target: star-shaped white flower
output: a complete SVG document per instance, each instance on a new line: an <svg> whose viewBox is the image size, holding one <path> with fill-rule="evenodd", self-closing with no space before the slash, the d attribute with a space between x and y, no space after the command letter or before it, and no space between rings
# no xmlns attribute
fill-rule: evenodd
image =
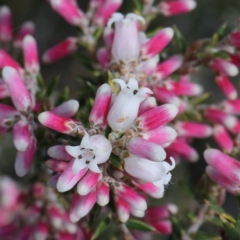
<svg viewBox="0 0 240 240"><path fill-rule="evenodd" d="M97 135L89 136L89 134L85 132L85 135L82 140L80 146L66 146L65 148L68 153L75 158L75 160L72 169L73 173L76 174L80 171L85 168L87 168L94 172L98 173L102 172L101 171L98 166L98 165L107 161L111 153L112 147L109 141L102 135Z"/></svg>

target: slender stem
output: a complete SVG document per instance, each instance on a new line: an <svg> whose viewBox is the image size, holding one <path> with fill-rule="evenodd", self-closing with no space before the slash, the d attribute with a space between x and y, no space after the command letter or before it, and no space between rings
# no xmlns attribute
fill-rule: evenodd
<svg viewBox="0 0 240 240"><path fill-rule="evenodd" d="M119 227L120 225L120 229L123 235L123 239L126 240L136 240L132 235L129 230L125 224L120 224Z"/></svg>

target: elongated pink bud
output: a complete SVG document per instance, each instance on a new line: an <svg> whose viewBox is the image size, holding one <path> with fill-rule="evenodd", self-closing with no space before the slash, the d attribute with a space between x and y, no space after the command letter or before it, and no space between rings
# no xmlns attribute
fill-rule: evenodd
<svg viewBox="0 0 240 240"><path fill-rule="evenodd" d="M141 158L145 158L154 161L161 161L165 159L166 158L166 154L163 148L160 146L156 144L146 140L140 137L133 137L126 145L126 147L129 152Z"/></svg>
<svg viewBox="0 0 240 240"><path fill-rule="evenodd" d="M85 175L79 182L77 186L77 191L79 195L86 195L88 194L95 188L102 176L100 173L96 173L89 170Z"/></svg>
<svg viewBox="0 0 240 240"><path fill-rule="evenodd" d="M223 108L225 112L232 114L240 114L240 99L237 99L233 100L228 100L224 101L222 105L223 105Z"/></svg>
<svg viewBox="0 0 240 240"><path fill-rule="evenodd" d="M204 114L207 119L216 123L221 123L228 129L232 131L237 127L238 123L238 119L236 117L224 112L221 110L213 107L209 107L204 113Z"/></svg>
<svg viewBox="0 0 240 240"><path fill-rule="evenodd" d="M69 190L74 187L77 182L84 176L88 169L86 168L84 168L77 173L78 174L73 174L72 170L73 164L75 160L74 158L73 160L71 160L67 167L62 173L58 180L57 185L57 190L60 192L64 192Z"/></svg>
<svg viewBox="0 0 240 240"><path fill-rule="evenodd" d="M141 210L143 211L147 209L147 204L144 198L138 194L131 188L124 184L120 184L120 185L115 187L115 191L116 195L117 195L129 204L137 209Z"/></svg>
<svg viewBox="0 0 240 240"><path fill-rule="evenodd" d="M80 219L81 218L87 215L90 211L96 202L96 190L94 190L88 194L84 196L81 196L80 201L77 207L77 215Z"/></svg>
<svg viewBox="0 0 240 240"><path fill-rule="evenodd" d="M141 58L145 60L146 60L154 56L159 53L162 49L166 47L168 43L172 40L174 32L172 28L168 27L169 28L165 28L158 33L154 36L147 42L142 46L141 51Z"/></svg>
<svg viewBox="0 0 240 240"><path fill-rule="evenodd" d="M79 8L76 0L51 0L49 1L53 9L57 12L68 22L73 25L78 26L80 26L85 23L84 22L86 18L84 15L84 14Z"/></svg>
<svg viewBox="0 0 240 240"><path fill-rule="evenodd" d="M185 160L192 162L196 162L199 158L198 154L194 148L193 148L187 143L181 139L178 138L174 140L168 148L167 151L170 151L171 153L175 153L176 155L181 157L184 161ZM171 154L170 155L171 157Z"/></svg>
<svg viewBox="0 0 240 240"><path fill-rule="evenodd" d="M143 101L141 103L139 107L138 116L139 116L145 112L146 112L156 107L157 107L157 103L155 98L153 97L149 97L147 98Z"/></svg>
<svg viewBox="0 0 240 240"><path fill-rule="evenodd" d="M157 80L161 80L165 78L181 67L181 66L183 62L183 57L180 55L174 55L163 62L159 64L158 65L155 72L154 72L152 76Z"/></svg>
<svg viewBox="0 0 240 240"><path fill-rule="evenodd" d="M110 64L109 55L106 48L101 48L99 49L98 50L96 56L96 57L98 61L98 62L103 69L107 69L107 68L109 65Z"/></svg>
<svg viewBox="0 0 240 240"><path fill-rule="evenodd" d="M238 73L238 68L233 64L228 61L225 60L220 58L217 58L213 60L210 63L210 67L214 70L218 72L222 73L228 76L236 76Z"/></svg>
<svg viewBox="0 0 240 240"><path fill-rule="evenodd" d="M18 48L21 48L22 46L22 42L25 36L28 35L33 35L35 30L35 26L33 22L32 21L28 21L24 23L21 27L17 35L14 40L14 46Z"/></svg>
<svg viewBox="0 0 240 240"><path fill-rule="evenodd" d="M240 55L238 54L231 54L229 55L230 59L230 62L238 67L240 67Z"/></svg>
<svg viewBox="0 0 240 240"><path fill-rule="evenodd" d="M73 157L67 153L66 148L65 150L66 145L56 145L54 146L49 148L47 152L50 157L54 159L69 161L73 159Z"/></svg>
<svg viewBox="0 0 240 240"><path fill-rule="evenodd" d="M122 3L122 0L105 0L104 3L99 6L94 16L93 22L97 24L97 25L102 27L106 25L108 20L112 15L115 12L119 9Z"/></svg>
<svg viewBox="0 0 240 240"><path fill-rule="evenodd" d="M117 212L118 217L120 221L124 223L125 222L129 219L130 215L130 209L128 203L121 198L116 196L115 199L115 201Z"/></svg>
<svg viewBox="0 0 240 240"><path fill-rule="evenodd" d="M240 183L240 162L239 162L231 157L216 149L208 149L204 151L204 156L207 163L218 171L223 175L235 182Z"/></svg>
<svg viewBox="0 0 240 240"><path fill-rule="evenodd" d="M233 181L219 172L217 170L210 166L209 165L206 169L206 171L209 177L214 181L225 189L229 192L233 194L234 195L239 195L240 193L240 188L239 183L237 183Z"/></svg>
<svg viewBox="0 0 240 240"><path fill-rule="evenodd" d="M97 188L97 203L101 206L105 206L109 203L110 197L110 189L109 184L103 181L102 181L98 183Z"/></svg>
<svg viewBox="0 0 240 240"><path fill-rule="evenodd" d="M227 98L231 100L235 100L237 97L237 91L233 84L230 81L227 77L226 75L222 74L219 75L215 77L215 81L218 85L223 93Z"/></svg>
<svg viewBox="0 0 240 240"><path fill-rule="evenodd" d="M14 122L20 115L20 114L14 107L10 106L0 103L0 126L5 127L11 127L11 126Z"/></svg>
<svg viewBox="0 0 240 240"><path fill-rule="evenodd" d="M223 150L228 151L226 152L231 152L233 148L234 144L233 140L232 139L226 130L222 125L215 125L213 129L213 137L218 144L222 149Z"/></svg>
<svg viewBox="0 0 240 240"><path fill-rule="evenodd" d="M189 82L187 81L180 81L178 82L176 81L169 80L164 82L164 85L166 89L172 92L176 95L181 96L197 96L202 94L203 90L202 86L198 84Z"/></svg>
<svg viewBox="0 0 240 240"><path fill-rule="evenodd" d="M44 53L42 57L42 61L47 64L53 63L54 62L69 55L77 50L77 45L78 39L73 37L68 37L68 38L51 48Z"/></svg>
<svg viewBox="0 0 240 240"><path fill-rule="evenodd" d="M154 198L162 198L164 194L164 186L157 186L154 184L150 182L142 184L137 184L139 183L134 182L134 186L135 185L140 189L146 193L150 196Z"/></svg>
<svg viewBox="0 0 240 240"><path fill-rule="evenodd" d="M23 120L19 120L14 126L13 131L13 139L14 145L18 151L26 151L30 142L31 138L31 134L30 127L27 121Z"/></svg>
<svg viewBox="0 0 240 240"><path fill-rule="evenodd" d="M24 66L27 71L31 73L38 73L40 68L39 64L38 55L37 45L35 39L30 35L26 35L23 40L22 44L24 59Z"/></svg>
<svg viewBox="0 0 240 240"><path fill-rule="evenodd" d="M2 6L1 8L0 6L0 41L7 42L9 42L12 38L12 32L13 34L12 27L12 18L10 9L6 6Z"/></svg>
<svg viewBox="0 0 240 240"><path fill-rule="evenodd" d="M177 131L179 136L199 138L205 138L209 137L212 133L212 128L209 126L205 124L193 122L179 121L175 123L175 128Z"/></svg>
<svg viewBox="0 0 240 240"><path fill-rule="evenodd" d="M92 127L100 127L101 129L105 129L107 126L107 117L109 110L111 101L112 93L111 87L107 84L105 83L98 88L95 99L94 104L91 110L89 118L90 123L94 126Z"/></svg>
<svg viewBox="0 0 240 240"><path fill-rule="evenodd" d="M67 162L57 160L53 159L50 159L46 161L46 163L47 167L51 169L56 172L63 172L67 167L69 163Z"/></svg>
<svg viewBox="0 0 240 240"><path fill-rule="evenodd" d="M50 110L50 112L54 113L54 114L65 117L70 117L74 116L77 112L79 108L79 102L76 100L69 100L56 107Z"/></svg>
<svg viewBox="0 0 240 240"><path fill-rule="evenodd" d="M75 123L72 119L60 116L55 114L51 112L46 112L48 111L41 113L38 117L40 123L47 127L48 127L62 133L69 134L73 134L77 133L77 123Z"/></svg>
<svg viewBox="0 0 240 240"><path fill-rule="evenodd" d="M4 68L5 66L9 66L13 68L14 68L19 71L22 71L22 69L20 65L7 53L3 50L0 49L0 69Z"/></svg>
<svg viewBox="0 0 240 240"><path fill-rule="evenodd" d="M26 175L29 171L31 167L34 157L36 146L36 138L33 136L31 136L30 142L26 151L18 151L17 154L15 164L15 168L16 174L20 177L22 177Z"/></svg>
<svg viewBox="0 0 240 240"><path fill-rule="evenodd" d="M167 126L162 126L155 129L146 132L142 132L138 135L141 137L149 141L157 144L163 147L165 147L169 145L177 136L177 132L172 128Z"/></svg>
<svg viewBox="0 0 240 240"><path fill-rule="evenodd" d="M18 110L23 111L25 112L30 110L31 108L31 96L19 74L14 68L10 67L5 67L2 72L3 76L3 78L7 86L11 96L13 103Z"/></svg>
<svg viewBox="0 0 240 240"><path fill-rule="evenodd" d="M155 98L158 100L163 103L169 103L173 104L177 106L179 110L178 113L179 114L186 110L187 108L187 104L182 100L178 97L176 95L173 91L166 89L166 87L164 86L159 86L153 89Z"/></svg>
<svg viewBox="0 0 240 240"><path fill-rule="evenodd" d="M4 81L5 80L0 79L0 99L10 96L10 94L6 85Z"/></svg>
<svg viewBox="0 0 240 240"><path fill-rule="evenodd" d="M76 192L75 192L73 196L72 203L70 210L70 216L69 214L70 221L74 223L80 220L80 217L77 216L77 208L79 204L82 197Z"/></svg>
<svg viewBox="0 0 240 240"><path fill-rule="evenodd" d="M234 46L239 48L240 46L240 32L239 31L235 31L237 32L234 32L229 35L229 39L232 45L234 45Z"/></svg>
<svg viewBox="0 0 240 240"><path fill-rule="evenodd" d="M165 16L171 16L180 14L192 11L196 6L197 5L196 1L192 0L176 0L172 1L164 1L159 4L160 12Z"/></svg>
<svg viewBox="0 0 240 240"><path fill-rule="evenodd" d="M140 131L145 131L143 132L157 128L162 125L164 125L170 121L176 116L178 112L178 108L175 105L171 104L165 104L150 110L144 113L136 119L136 123L135 123Z"/></svg>
<svg viewBox="0 0 240 240"><path fill-rule="evenodd" d="M170 218L170 214L168 209L166 205L162 205L164 206L160 206L148 207L147 211L146 209L146 214L145 219L149 222L153 222L159 220L159 219Z"/></svg>

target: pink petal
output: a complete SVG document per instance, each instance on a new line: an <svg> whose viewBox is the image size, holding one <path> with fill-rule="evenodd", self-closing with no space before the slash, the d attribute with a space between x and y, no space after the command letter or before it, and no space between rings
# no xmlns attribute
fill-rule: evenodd
<svg viewBox="0 0 240 240"><path fill-rule="evenodd" d="M165 28L160 31L147 42L142 46L141 51L141 58L145 60L146 60L154 56L159 53L162 49L164 49L171 40L173 38L174 32L172 28L168 27L169 28Z"/></svg>
<svg viewBox="0 0 240 240"><path fill-rule="evenodd" d="M125 201L121 198L116 196L115 199L115 201L117 212L118 217L120 221L124 223L129 219L130 215L130 210L129 206L126 201Z"/></svg>
<svg viewBox="0 0 240 240"><path fill-rule="evenodd" d="M54 113L54 114L65 117L70 117L74 116L77 112L79 108L79 102L76 100L69 100L56 107L50 110L50 112Z"/></svg>
<svg viewBox="0 0 240 240"><path fill-rule="evenodd" d="M47 153L48 153L49 156L54 159L69 161L73 159L74 158L70 155L68 153L65 149L66 145L56 145L54 146L49 148Z"/></svg>
<svg viewBox="0 0 240 240"><path fill-rule="evenodd" d="M4 5L0 7L0 41L7 42L11 41L12 37L13 30L12 27L12 19L11 10L6 6Z"/></svg>
<svg viewBox="0 0 240 240"><path fill-rule="evenodd" d="M94 104L91 110L89 118L90 123L96 128L97 127L99 127L104 130L107 126L107 117L109 110L111 101L112 93L111 87L107 84L105 83L98 88L94 102Z"/></svg>
<svg viewBox="0 0 240 240"><path fill-rule="evenodd" d="M88 171L85 175L79 182L77 186L77 192L81 195L86 195L88 194L95 188L99 181L102 177L103 176L99 173L91 172L93 171Z"/></svg>
<svg viewBox="0 0 240 240"><path fill-rule="evenodd" d="M74 158L73 160L71 160L67 167L62 173L58 180L57 185L57 190L60 192L64 192L69 190L73 188L78 181L82 178L87 171L87 168L85 168L80 171L76 174L75 175L72 171L73 164L75 160Z"/></svg>
<svg viewBox="0 0 240 240"><path fill-rule="evenodd" d="M216 149L208 149L204 151L204 156L207 163L214 168L221 174L225 176L231 180L237 183L240 183L240 162L227 155Z"/></svg>
<svg viewBox="0 0 240 240"><path fill-rule="evenodd" d="M68 164L67 162L57 160L53 159L50 159L46 161L46 163L47 167L56 172L62 172L67 168Z"/></svg>
<svg viewBox="0 0 240 240"><path fill-rule="evenodd" d="M162 125L164 125L170 121L176 116L178 112L178 108L175 105L171 104L165 104L150 110L144 113L136 119L136 123L137 127L140 131L146 131L160 127Z"/></svg>
<svg viewBox="0 0 240 240"><path fill-rule="evenodd" d="M108 204L110 199L110 188L108 183L102 181L98 183L97 188L97 203L101 206L103 207L104 206Z"/></svg>
<svg viewBox="0 0 240 240"><path fill-rule="evenodd" d="M36 146L36 139L33 135L30 140L30 142L26 151L18 151L17 154L15 164L15 169L16 173L19 177L23 177L24 176L28 173L31 167L32 163L34 159L34 157Z"/></svg>
<svg viewBox="0 0 240 240"><path fill-rule="evenodd" d="M23 70L19 64L7 53L3 50L0 49L0 69L2 69L7 66L9 66L16 69L16 70L21 71Z"/></svg>
<svg viewBox="0 0 240 240"><path fill-rule="evenodd" d="M30 143L31 137L31 132L30 127L27 121L21 120L20 120L16 123L15 124L13 130L13 139L14 145L18 151L26 151Z"/></svg>
<svg viewBox="0 0 240 240"><path fill-rule="evenodd" d="M43 54L42 61L47 64L53 63L54 62L69 55L77 50L78 39L77 39L73 37L68 37L68 38L56 45L48 50Z"/></svg>
<svg viewBox="0 0 240 240"><path fill-rule="evenodd" d="M31 73L38 73L40 69L38 57L38 53L37 44L34 38L30 35L26 35L23 40L22 45L23 52L24 58L24 66L26 70L27 71Z"/></svg>
<svg viewBox="0 0 240 240"><path fill-rule="evenodd" d="M2 72L3 78L7 86L11 96L13 103L18 110L25 112L30 110L31 108L32 101L31 96L24 83L19 74L14 68L10 67L4 67L3 71Z"/></svg>

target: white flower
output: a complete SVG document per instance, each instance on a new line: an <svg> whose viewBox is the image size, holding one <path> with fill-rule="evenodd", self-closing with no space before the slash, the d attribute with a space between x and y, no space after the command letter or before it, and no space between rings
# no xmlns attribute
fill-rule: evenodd
<svg viewBox="0 0 240 240"><path fill-rule="evenodd" d="M121 89L120 93L119 93L114 102L110 110L107 118L109 126L115 131L121 133L125 132L132 126L134 122L137 117L140 103L147 97L147 95L152 93L151 89L145 88L138 89L138 83L136 79L131 78L127 85L123 80L119 79L116 79L112 82L116 82L120 85Z"/></svg>
<svg viewBox="0 0 240 240"><path fill-rule="evenodd" d="M82 140L80 146L66 146L65 148L68 153L75 158L75 160L72 169L74 174L78 173L80 171L85 168L87 168L94 172L98 173L102 172L101 171L98 166L98 165L107 161L111 153L112 149L112 147L109 141L103 136L98 134L98 135L89 136L89 134L85 132L85 135Z"/></svg>

